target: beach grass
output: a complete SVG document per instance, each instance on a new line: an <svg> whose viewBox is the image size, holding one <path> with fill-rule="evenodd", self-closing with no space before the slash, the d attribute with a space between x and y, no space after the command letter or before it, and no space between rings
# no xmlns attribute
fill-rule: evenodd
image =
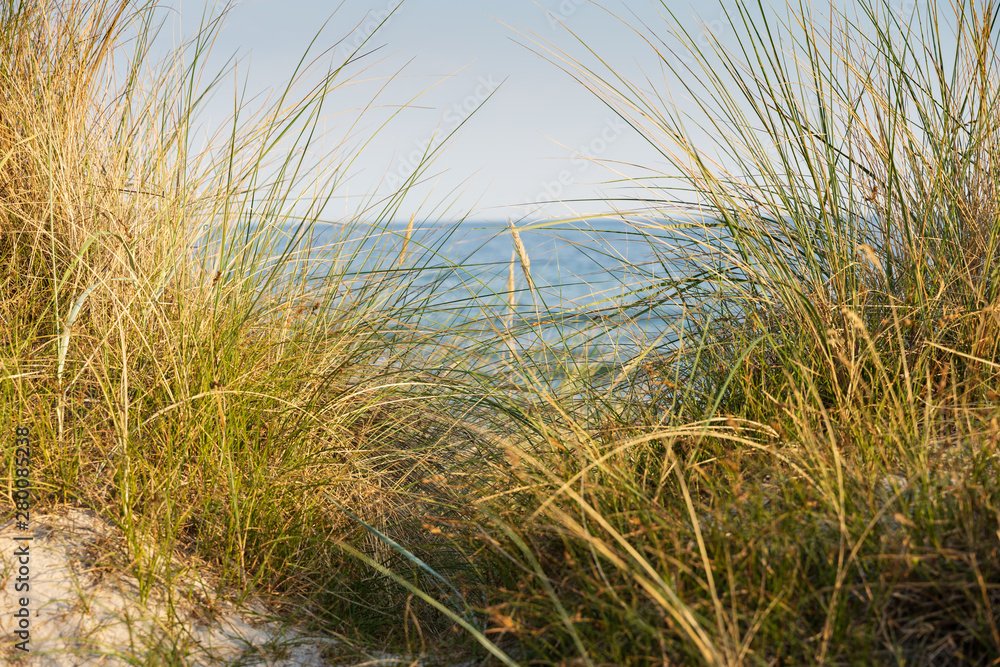
<svg viewBox="0 0 1000 667"><path fill-rule="evenodd" d="M723 12L728 42L685 32L664 2L664 25L634 28L661 80L629 81L586 43L574 54L539 41L535 47L603 100L661 155L667 167L632 177L630 198L609 203L648 245L656 266L633 265L627 295L591 306L583 333L532 278L531 251L513 222L506 288L452 301L444 252L412 219L403 232L388 224L434 154L395 193L367 201L328 248L311 243L327 206L349 172L352 156L336 150L311 163L319 120L364 59L331 68L306 56L283 97L250 118L237 114L206 150L196 149L198 107L221 78L203 70L216 25L212 21L167 62L149 62L156 8L120 2L26 3L3 10L0 34L0 203L3 208L3 421L30 428L35 507L80 504L113 521L125 538L115 566L135 577L145 597L197 569L222 599L262 599L294 628L339 641L327 656L336 664L362 663L383 651L407 662L590 665L997 664L1000 654L1000 369L997 248L1000 225L1000 79L996 35L1000 6L992 0L929 2L903 14L888 0L860 0L847 11L790 3L784 19L749 1ZM145 650L171 664L197 664L180 628L167 626ZM639 336L638 320L652 313L665 323L658 335ZM671 91L696 101L687 118L669 102ZM374 247L349 240L382 235L398 242Z"/></svg>

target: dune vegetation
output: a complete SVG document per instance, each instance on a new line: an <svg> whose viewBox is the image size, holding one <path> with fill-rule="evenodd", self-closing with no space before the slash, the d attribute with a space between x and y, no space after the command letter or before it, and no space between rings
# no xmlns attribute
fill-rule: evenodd
<svg viewBox="0 0 1000 667"><path fill-rule="evenodd" d="M403 234L396 251L362 257L357 245L311 246L316 226L351 172L350 141L316 159L320 120L364 60L329 65L308 55L274 104L247 118L237 115L203 147L197 112L225 75L202 71L216 23L157 62L155 6L100 0L7 3L0 11L0 223L3 424L31 429L33 513L65 504L90 508L120 528L124 542L102 561L136 578L145 596L194 568L210 579L219 599L257 598L301 631L338 640L327 656L333 664L362 663L383 651L406 663L614 665L998 664L1000 644L1000 70L996 0L906 3L866 0L823 11L792 1L783 20L756 3L740 0L725 14L731 45L680 31L665 2L663 26L635 27L649 47L650 80L628 81L590 44L570 53L540 42L536 47L615 110L670 166L631 176L631 198L607 203L649 247L658 264L624 299L592 306L592 341L631 326L638 313L659 313L668 324L660 337L581 347L565 312L535 295L528 249L514 228L509 284L532 300L532 317L512 317L506 293L473 303L445 298L443 248L388 224L435 156L432 152L395 194L371 199L343 224L346 236ZM202 664L179 622L139 652L145 664ZM667 101L682 92L698 102L698 114L685 117ZM6 458L5 494L14 500L15 461Z"/></svg>

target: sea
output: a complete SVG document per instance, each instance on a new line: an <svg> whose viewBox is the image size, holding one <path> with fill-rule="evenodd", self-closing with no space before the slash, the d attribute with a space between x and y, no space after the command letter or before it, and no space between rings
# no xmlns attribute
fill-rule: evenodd
<svg viewBox="0 0 1000 667"><path fill-rule="evenodd" d="M518 223L515 236L508 221L468 220L432 224L401 221L375 224L317 224L311 228L285 224L281 232L285 239L274 248L274 258L294 248L296 257L308 258L308 262L289 262L290 273L318 282L337 282L339 290L379 298L378 285L391 285L391 307L397 308L409 327L492 336L502 332L522 348L561 346L583 348L598 356L621 353L623 348L668 344L677 327L679 308L657 297L667 275L666 250L670 242L669 225L615 218L596 218L584 220Z"/></svg>

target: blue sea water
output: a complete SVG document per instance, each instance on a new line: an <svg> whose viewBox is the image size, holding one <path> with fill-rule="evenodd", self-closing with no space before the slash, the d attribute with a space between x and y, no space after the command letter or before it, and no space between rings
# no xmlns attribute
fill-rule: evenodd
<svg viewBox="0 0 1000 667"><path fill-rule="evenodd" d="M628 268L650 261L649 247L636 240L634 230L619 221L601 220L584 226L579 224L543 224L519 227L519 235L524 245L528 261L528 271L540 297L550 309L570 310L591 307L599 303L615 304L625 296L636 278ZM513 236L506 223L465 222L452 232L442 254L471 278L476 279L485 287L506 294L512 262L514 270L513 276L520 304L526 306L532 302L521 258L516 254Z"/></svg>
<svg viewBox="0 0 1000 667"><path fill-rule="evenodd" d="M524 246L528 266L516 252L514 238L507 221L464 221L456 223L415 224L408 235L406 222L366 225L317 224L305 237L304 229L286 225L283 232L288 238L271 251L280 255L293 243L300 253L315 255L309 263L308 276L321 281L332 275L340 289L377 298L379 283L392 283L393 307L411 303L419 321L409 320L407 326L469 331L479 328L485 335L511 331L524 348L540 343L582 346L594 351L615 349L626 341L637 344L656 338L676 324L676 312L664 304L642 307L641 300L665 274L655 249L662 239L620 219L603 218L584 221L518 224L518 232Z"/></svg>
<svg viewBox="0 0 1000 667"><path fill-rule="evenodd" d="M425 267L413 272L413 288L419 289L433 283L440 303L475 303L480 309L496 309L494 316L509 310L512 300L519 318L558 313L615 312L656 281L660 265L653 249L658 239L638 231L635 226L620 220L602 218L588 221L524 224L518 226L528 261L527 268L516 250L513 236L507 222L471 221L433 226L415 226L409 242L405 241L407 223L393 223L373 230L353 229L354 240L342 243L342 256L352 256L355 271L384 269L393 264L406 245L411 267ZM334 242L342 230L322 227L310 242L318 246ZM514 293L509 292L513 280Z"/></svg>

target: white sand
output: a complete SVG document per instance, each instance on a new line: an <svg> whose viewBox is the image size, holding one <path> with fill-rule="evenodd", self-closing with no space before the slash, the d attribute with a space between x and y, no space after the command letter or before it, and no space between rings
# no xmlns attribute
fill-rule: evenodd
<svg viewBox="0 0 1000 667"><path fill-rule="evenodd" d="M13 520L0 527L0 646L0 660L28 666L138 665L153 664L325 665L321 653L326 640L309 639L295 633L282 633L281 626L259 602L251 601L240 608L216 598L213 588L198 580L196 568L189 568L170 585L156 584L145 603L140 599L139 582L110 563L127 562L124 534L89 510L64 508L46 515L32 515L28 533L18 530ZM15 617L21 597L28 597L30 620L30 652L24 653L15 647L19 619ZM29 544L30 592L16 592L19 563L15 551L24 544ZM30 543L12 539L32 535Z"/></svg>

